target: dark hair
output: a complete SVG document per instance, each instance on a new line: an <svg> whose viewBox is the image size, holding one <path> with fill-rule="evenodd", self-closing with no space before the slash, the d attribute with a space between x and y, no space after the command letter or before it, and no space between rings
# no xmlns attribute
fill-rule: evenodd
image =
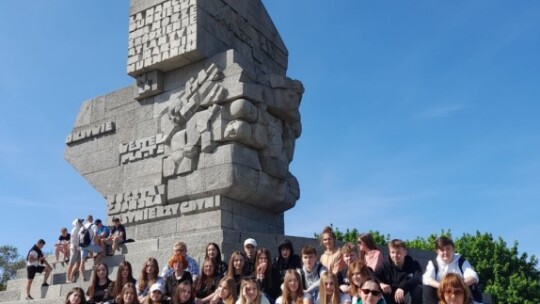
<svg viewBox="0 0 540 304"><path fill-rule="evenodd" d="M273 283L272 268L272 260L270 252L267 248L262 247L258 249L257 249L256 253L255 264L255 269L257 269L259 265L259 258L262 254L266 255L267 261L267 265L266 270L264 276L265 276L265 280L267 283L268 290L272 290L274 282Z"/></svg>
<svg viewBox="0 0 540 304"><path fill-rule="evenodd" d="M111 280L109 278L109 271L108 266L104 263L100 263L96 265L95 265L92 277L90 286L88 287L86 295L91 299L93 300L93 298L95 294L96 288L99 284L98 269L101 266L105 267L106 271L106 276L107 284L110 284ZM110 295L108 296L113 296L111 295ZM105 297L104 300L106 299Z"/></svg>
<svg viewBox="0 0 540 304"><path fill-rule="evenodd" d="M222 262L221 251L219 245L215 243L211 242L207 244L205 252L205 258L208 258L208 249L210 246L214 246L216 248L217 252L217 253L216 257L214 261L216 265L218 265Z"/></svg>
<svg viewBox="0 0 540 304"><path fill-rule="evenodd" d="M372 275L370 275L362 281L360 288L361 289L363 285L367 282L371 281L375 283L378 289L381 293L381 297L382 295L382 290L380 286L381 281L380 283L379 279Z"/></svg>
<svg viewBox="0 0 540 304"><path fill-rule="evenodd" d="M367 248L371 250L378 249L376 244L371 234L369 233L363 233L358 236L357 240L362 242Z"/></svg>
<svg viewBox="0 0 540 304"><path fill-rule="evenodd" d="M449 245L453 247L454 249L454 244L452 240L449 238L445 236L440 236L442 237L437 238L435 242L435 249L441 249L444 247Z"/></svg>
<svg viewBox="0 0 540 304"><path fill-rule="evenodd" d="M79 304L85 304L87 303L83 288L78 287L74 287L74 288L70 290L66 296L66 298L64 304L70 304L69 298L73 293L78 292L81 300L81 303Z"/></svg>
<svg viewBox="0 0 540 304"><path fill-rule="evenodd" d="M116 297L123 292L123 286L124 286L129 283L135 283L136 281L134 277L133 276L132 266L130 262L126 261L122 261L119 265L118 268L115 283L114 281L113 296ZM122 284L122 272L124 268L128 268L128 276L127 280L128 280L126 283Z"/></svg>
<svg viewBox="0 0 540 304"><path fill-rule="evenodd" d="M46 244L45 240L41 239L40 238L37 242L37 244L41 244L45 245Z"/></svg>

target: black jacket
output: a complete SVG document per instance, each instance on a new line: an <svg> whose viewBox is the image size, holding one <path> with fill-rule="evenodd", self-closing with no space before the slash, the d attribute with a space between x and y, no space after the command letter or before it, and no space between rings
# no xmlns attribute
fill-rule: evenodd
<svg viewBox="0 0 540 304"><path fill-rule="evenodd" d="M383 267L376 272L375 275L382 283L390 285L393 293L399 288L403 289L406 293L414 289L418 285L422 285L422 269L419 263L407 255L401 269L394 264L389 257L383 264Z"/></svg>

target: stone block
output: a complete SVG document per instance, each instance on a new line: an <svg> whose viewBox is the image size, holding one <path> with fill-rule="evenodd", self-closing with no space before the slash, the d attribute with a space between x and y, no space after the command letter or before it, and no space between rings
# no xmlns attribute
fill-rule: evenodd
<svg viewBox="0 0 540 304"><path fill-rule="evenodd" d="M109 169L86 174L83 175L86 180L98 191L101 193L118 193L122 191L123 187L123 173L120 167L119 167Z"/></svg>
<svg viewBox="0 0 540 304"><path fill-rule="evenodd" d="M257 170L261 170L261 166L259 162L259 158L256 150L244 146L237 143L228 143L216 147L215 151L211 153L201 153L199 160L198 168L207 168L227 163L240 164Z"/></svg>

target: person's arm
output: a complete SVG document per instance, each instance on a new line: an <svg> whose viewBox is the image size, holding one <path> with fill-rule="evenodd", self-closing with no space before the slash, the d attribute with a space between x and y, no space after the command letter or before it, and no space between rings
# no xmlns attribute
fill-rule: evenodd
<svg viewBox="0 0 540 304"><path fill-rule="evenodd" d="M218 290L217 288L216 290L207 296L201 299L197 299L199 300L196 302L205 303L209 302L215 297L219 297Z"/></svg>
<svg viewBox="0 0 540 304"><path fill-rule="evenodd" d="M479 281L479 279L478 275L467 260L465 260L462 266L463 277L465 282L467 286L471 286Z"/></svg>
<svg viewBox="0 0 540 304"><path fill-rule="evenodd" d="M422 283L425 285L432 286L430 287L438 288L439 287L439 283L436 279L435 266L434 268L433 261L429 260L427 266L426 265L426 270L424 273L422 277Z"/></svg>
<svg viewBox="0 0 540 304"><path fill-rule="evenodd" d="M408 269L407 273L412 273L412 276L406 279L399 283L399 288L405 291L405 293L406 293L413 290L417 285L421 285L422 283L422 270L420 264L416 261L411 258L409 264L404 266L405 269Z"/></svg>

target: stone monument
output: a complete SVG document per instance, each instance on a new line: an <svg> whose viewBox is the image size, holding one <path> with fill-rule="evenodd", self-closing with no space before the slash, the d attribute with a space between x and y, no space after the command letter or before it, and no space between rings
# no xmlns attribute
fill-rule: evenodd
<svg viewBox="0 0 540 304"><path fill-rule="evenodd" d="M301 134L299 106L304 90L302 82L286 77L288 51L260 0L131 0L130 12L127 73L135 79L135 85L83 102L72 132L66 138L65 158L105 199L109 226L113 217L120 217L130 236L137 240L168 236L176 236L201 243L212 241L222 244L224 253L237 249L245 233L258 234L263 244L274 245L274 237L284 234L284 212L294 206L300 195L298 180L288 170L294 154L295 141Z"/></svg>

